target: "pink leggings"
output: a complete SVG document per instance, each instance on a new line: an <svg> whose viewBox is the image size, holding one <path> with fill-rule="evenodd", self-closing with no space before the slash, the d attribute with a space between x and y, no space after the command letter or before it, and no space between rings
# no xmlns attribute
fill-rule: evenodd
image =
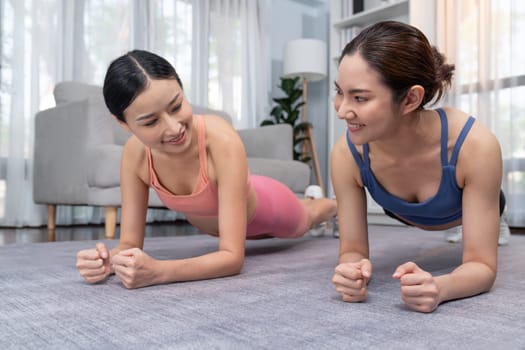
<svg viewBox="0 0 525 350"><path fill-rule="evenodd" d="M274 237L285 238L289 238L301 236L308 230L308 220L305 206L287 186L278 181L268 177L256 175L250 175L250 181L256 193L256 209L254 214L247 227L247 238L266 234Z"/></svg>

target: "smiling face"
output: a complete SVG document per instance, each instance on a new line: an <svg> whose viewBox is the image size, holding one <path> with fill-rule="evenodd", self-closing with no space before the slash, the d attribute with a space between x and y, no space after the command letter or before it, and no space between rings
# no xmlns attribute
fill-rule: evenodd
<svg viewBox="0 0 525 350"><path fill-rule="evenodd" d="M145 90L137 96L129 106L124 110L124 116L126 123L122 125L135 135L145 146L167 153L180 153L188 149L191 143L192 135L192 127L193 115L191 107L186 99L182 89L175 79L164 79L162 80L149 80L148 84Z"/></svg>
<svg viewBox="0 0 525 350"><path fill-rule="evenodd" d="M393 102L391 90L383 84L379 73L371 68L358 52L351 55L344 56L340 63L337 78L335 82L336 95L334 101L334 105L338 118L346 121L351 140L355 144L364 144L382 138L394 127L397 119L396 106Z"/></svg>

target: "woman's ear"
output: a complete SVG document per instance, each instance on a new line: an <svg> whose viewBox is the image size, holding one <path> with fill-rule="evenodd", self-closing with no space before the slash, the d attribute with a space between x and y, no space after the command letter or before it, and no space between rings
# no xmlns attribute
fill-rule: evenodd
<svg viewBox="0 0 525 350"><path fill-rule="evenodd" d="M425 93L424 88L420 85L413 85L408 91L402 103L403 114L409 113L413 111L418 109L420 105L423 100Z"/></svg>

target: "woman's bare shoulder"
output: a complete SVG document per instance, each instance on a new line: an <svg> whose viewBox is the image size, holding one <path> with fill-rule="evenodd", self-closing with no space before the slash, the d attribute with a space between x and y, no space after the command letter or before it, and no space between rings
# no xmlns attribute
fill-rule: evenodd
<svg viewBox="0 0 525 350"><path fill-rule="evenodd" d="M213 115L202 115L205 124L206 132L206 140L208 145L212 144L216 145L217 143L222 144L227 144L236 143L240 142L240 137L237 132L234 128L228 121L223 118L219 116Z"/></svg>
<svg viewBox="0 0 525 350"><path fill-rule="evenodd" d="M126 167L127 171L133 172L145 181L147 180L147 162L146 149L144 145L133 135L128 139L125 145L123 150L122 159L122 167Z"/></svg>
<svg viewBox="0 0 525 350"><path fill-rule="evenodd" d="M145 158L145 146L140 142L136 136L132 135L127 141L124 146L124 149L123 154L131 159L134 159Z"/></svg>
<svg viewBox="0 0 525 350"><path fill-rule="evenodd" d="M344 178L346 181L350 179L360 187L363 186L359 167L352 154L346 139L346 135L342 135L336 142L332 148L330 157L332 178ZM356 145L357 152L362 156L362 146Z"/></svg>
<svg viewBox="0 0 525 350"><path fill-rule="evenodd" d="M461 127L465 124L468 119L470 115L468 113L453 107L447 106L440 108L445 112L448 122L449 126L453 128L454 130L455 126L457 126Z"/></svg>
<svg viewBox="0 0 525 350"><path fill-rule="evenodd" d="M490 145L498 141L492 131L477 118L478 117L453 107L444 107L443 109L446 113L449 125L450 137L455 139L465 126L470 117L474 117L475 120L469 133L466 142L472 143L476 144L480 142Z"/></svg>
<svg viewBox="0 0 525 350"><path fill-rule="evenodd" d="M464 140L459 152L457 164L457 173L459 179L468 177L468 174L475 177L481 176L479 174L495 171L501 168L501 147L499 141L494 133L485 125L480 120L476 119L473 124ZM447 108L447 116L450 110L449 120L451 133L450 137L456 139L471 115L459 110L452 108ZM472 115L475 119L477 116Z"/></svg>

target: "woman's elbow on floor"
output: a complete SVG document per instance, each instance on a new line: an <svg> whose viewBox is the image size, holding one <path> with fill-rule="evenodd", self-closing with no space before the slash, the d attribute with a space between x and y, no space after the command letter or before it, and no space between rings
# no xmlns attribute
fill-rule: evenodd
<svg viewBox="0 0 525 350"><path fill-rule="evenodd" d="M237 257L233 257L227 267L227 274L230 275L236 275L240 274L243 268L244 262L244 254L243 256Z"/></svg>

